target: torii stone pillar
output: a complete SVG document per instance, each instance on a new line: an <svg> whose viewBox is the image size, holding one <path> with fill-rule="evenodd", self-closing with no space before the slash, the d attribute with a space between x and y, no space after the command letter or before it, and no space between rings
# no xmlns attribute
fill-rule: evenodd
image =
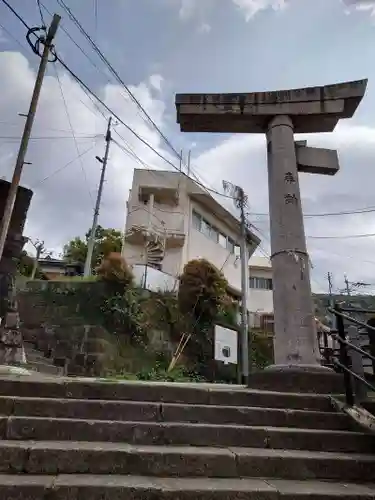
<svg viewBox="0 0 375 500"><path fill-rule="evenodd" d="M275 364L268 370L277 376L270 378L272 384L266 383L262 387L277 389L277 380L281 389L293 389L301 379L301 373L315 373L327 374L328 370L321 366L314 316L314 310L310 284L309 258L307 253L298 178L298 172L318 173L332 175L338 171L339 166L336 150L306 147L306 141L294 141L294 133L328 132L333 130L340 118L352 117L365 92L367 79L334 85L282 91L244 94L176 94L177 120L183 132L194 132L265 133L267 140L271 242L275 328ZM303 390L331 391L333 387L327 384L324 375L314 387L304 383ZM251 376L258 387L261 379ZM287 378L281 374L288 374Z"/></svg>

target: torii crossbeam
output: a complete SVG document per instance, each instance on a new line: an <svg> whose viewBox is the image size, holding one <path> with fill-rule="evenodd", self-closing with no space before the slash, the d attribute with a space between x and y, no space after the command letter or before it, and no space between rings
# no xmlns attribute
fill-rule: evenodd
<svg viewBox="0 0 375 500"><path fill-rule="evenodd" d="M310 284L309 259L307 252L299 187L298 172L334 175L339 169L337 152L333 150L307 147L305 141L294 141L294 133L332 132L340 119L352 117L365 93L367 79L326 86L269 92L233 94L176 94L177 120L183 132L265 133L267 138L270 220L275 328L275 364L272 368L277 371L319 371L321 367L314 317L313 303Z"/></svg>

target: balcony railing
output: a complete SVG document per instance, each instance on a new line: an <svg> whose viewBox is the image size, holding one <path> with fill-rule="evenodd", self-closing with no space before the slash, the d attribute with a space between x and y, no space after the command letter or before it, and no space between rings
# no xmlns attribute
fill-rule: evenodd
<svg viewBox="0 0 375 500"><path fill-rule="evenodd" d="M157 291L173 291L177 292L178 288L179 282L178 278L161 271L153 268L149 266L141 265L133 265L133 272L136 284L145 289L156 292Z"/></svg>

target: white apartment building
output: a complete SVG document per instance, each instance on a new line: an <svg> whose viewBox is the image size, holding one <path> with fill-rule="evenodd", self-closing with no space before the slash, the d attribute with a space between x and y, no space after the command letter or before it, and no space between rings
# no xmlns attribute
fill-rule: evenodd
<svg viewBox="0 0 375 500"><path fill-rule="evenodd" d="M136 276L140 273L144 276L146 263L148 273L161 271L173 281L180 275L186 263L193 259L205 258L222 270L228 282L233 295L240 296L241 282L241 271L239 245L240 235L240 224L236 217L215 200L204 188L185 175L178 172L135 169L127 206L127 216L123 251L123 255L127 262L133 266ZM249 231L248 236L248 253L252 256L260 241L258 237ZM258 293L254 290L249 297L249 310L254 310L251 304L251 296ZM266 310L268 306L260 306L260 297L256 307Z"/></svg>
<svg viewBox="0 0 375 500"><path fill-rule="evenodd" d="M253 327L259 327L264 331L273 332L273 326L274 322L273 313L273 291L272 268L269 258L257 256L251 256L249 263L249 288L248 309L250 312L250 325Z"/></svg>

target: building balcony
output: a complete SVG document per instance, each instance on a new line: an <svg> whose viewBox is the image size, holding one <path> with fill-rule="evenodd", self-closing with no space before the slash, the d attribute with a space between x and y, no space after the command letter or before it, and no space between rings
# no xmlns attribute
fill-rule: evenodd
<svg viewBox="0 0 375 500"><path fill-rule="evenodd" d="M179 190L174 187L160 186L151 185L147 186L139 186L139 193L138 197L140 202L147 203L152 195L155 203L158 204L173 206L177 206L179 202Z"/></svg>
<svg viewBox="0 0 375 500"><path fill-rule="evenodd" d="M183 246L185 242L184 215L181 213L157 208L156 206L152 207L143 204L130 209L127 218L126 232L125 239L128 243L138 245L143 245L148 237L150 232L156 234L165 241L165 248L178 248Z"/></svg>
<svg viewBox="0 0 375 500"><path fill-rule="evenodd" d="M160 239L164 241L165 247L166 249L171 248L179 248L184 245L186 236L183 227L177 228L164 228L159 226L143 224L134 224L129 226L128 224L125 235L125 241L134 245L144 245L149 237L151 233L158 235Z"/></svg>

